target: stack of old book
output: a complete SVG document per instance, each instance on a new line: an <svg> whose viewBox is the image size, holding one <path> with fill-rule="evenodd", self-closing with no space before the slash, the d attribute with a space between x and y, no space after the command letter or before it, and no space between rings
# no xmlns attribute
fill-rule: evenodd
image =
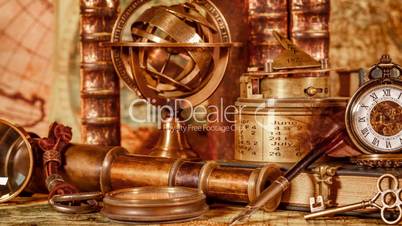
<svg viewBox="0 0 402 226"><path fill-rule="evenodd" d="M283 196L281 206L286 209L306 211L310 211L310 199L323 195L323 197L326 207L345 205L360 202L363 200L371 199L377 191L377 181L380 176L386 173L391 173L401 179L402 172L399 168L388 169L390 168L371 168L358 166L347 162L337 162L331 161L331 163L320 163L312 167L308 170L302 173L293 180L290 187ZM362 212L367 213L364 209L359 211L347 214L358 214ZM402 183L402 179L398 180Z"/></svg>

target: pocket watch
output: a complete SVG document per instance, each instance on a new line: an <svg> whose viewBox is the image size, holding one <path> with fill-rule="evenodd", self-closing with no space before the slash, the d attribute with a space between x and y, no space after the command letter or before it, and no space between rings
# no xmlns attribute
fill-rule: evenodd
<svg viewBox="0 0 402 226"><path fill-rule="evenodd" d="M362 152L366 154L384 154L402 152L402 80L401 75L402 69L400 65L392 63L391 59L389 55L383 55L379 63L371 67L367 74L367 80L364 75L360 78L364 82L349 101L346 111L346 125L349 136L356 147Z"/></svg>

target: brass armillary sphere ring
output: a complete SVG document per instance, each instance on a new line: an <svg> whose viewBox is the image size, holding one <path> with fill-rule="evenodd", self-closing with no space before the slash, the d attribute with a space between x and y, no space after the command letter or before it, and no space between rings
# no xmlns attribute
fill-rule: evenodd
<svg viewBox="0 0 402 226"><path fill-rule="evenodd" d="M173 101L177 100L181 109L199 104L206 100L216 89L221 81L228 63L230 48L240 45L237 43L232 43L228 26L223 16L217 7L210 0L200 1L192 1L178 0L172 5L157 3L147 0L139 0L131 3L123 12L117 20L113 31L111 43L107 44L112 47L112 60L119 76L129 88L155 105L171 105Z"/></svg>

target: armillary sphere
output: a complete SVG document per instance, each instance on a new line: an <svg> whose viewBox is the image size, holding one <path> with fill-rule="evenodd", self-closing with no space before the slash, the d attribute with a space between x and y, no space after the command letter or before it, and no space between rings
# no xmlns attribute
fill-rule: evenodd
<svg viewBox="0 0 402 226"><path fill-rule="evenodd" d="M179 117L181 110L200 104L213 94L221 82L228 64L230 48L240 44L231 42L230 32L225 19L217 7L209 0L195 0L191 1L179 0L169 4L148 0L137 0L132 2L117 19L112 35L111 45L113 63L119 76L131 90L135 91L139 96L145 98L152 104L160 106L168 105L174 107L174 110L163 117L162 126L162 134L150 155L157 156L179 158L196 158L197 156L192 150L184 134L185 124Z"/></svg>

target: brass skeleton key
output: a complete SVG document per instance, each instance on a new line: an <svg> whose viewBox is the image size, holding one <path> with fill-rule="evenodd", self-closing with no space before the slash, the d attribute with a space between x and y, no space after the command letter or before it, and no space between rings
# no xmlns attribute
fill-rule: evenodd
<svg viewBox="0 0 402 226"><path fill-rule="evenodd" d="M375 200L379 197L381 193L377 193L372 199L368 200L364 200L361 202L343 206L335 208L333 208L314 213L309 214L304 216L304 219L310 219L320 217L329 216L349 211L357 210L366 208L370 206L375 207L379 209L382 209L379 205L375 203Z"/></svg>
<svg viewBox="0 0 402 226"><path fill-rule="evenodd" d="M372 199L368 200L364 200L361 202L326 210L306 215L304 218L307 219L332 215L339 213L365 208L371 206L376 208L380 210L380 215L382 220L387 224L396 224L400 222L402 218L402 202L401 198L402 190L399 186L399 181L397 177L391 174L383 174L377 181L377 187L378 191ZM396 218L390 219L386 219L386 214L397 212ZM388 179L388 183L386 183L385 189L382 185L382 182L386 179ZM387 200L387 197L394 197L394 200ZM380 204L376 204L377 200Z"/></svg>

